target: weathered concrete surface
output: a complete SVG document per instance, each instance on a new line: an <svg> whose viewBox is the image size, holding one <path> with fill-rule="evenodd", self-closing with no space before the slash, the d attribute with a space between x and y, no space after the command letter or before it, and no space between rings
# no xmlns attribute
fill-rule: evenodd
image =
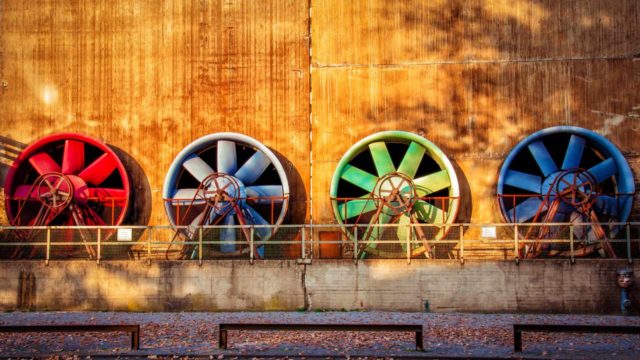
<svg viewBox="0 0 640 360"><path fill-rule="evenodd" d="M302 307L304 303L301 281L301 270L291 261L279 261L257 262L252 266L246 261L222 261L206 262L200 267L197 262L162 261L148 265L144 262L122 261L103 262L99 264L87 261L51 262L47 267L42 262L26 261L0 263L0 310L20 309L20 298L32 298L21 303L33 304L32 309L45 310L118 310L141 311L258 310L287 310ZM35 280L35 292L25 296L25 287L20 284L21 274L33 273Z"/></svg>
<svg viewBox="0 0 640 360"><path fill-rule="evenodd" d="M294 260L270 261L257 261L252 266L248 261L231 260L227 261L205 261L201 267L195 262L166 261L160 262L109 261L98 264L87 261L51 262L49 266L33 261L0 262L0 310L30 309L43 310L215 311L232 310L274 310L323 309L423 311L427 301L431 311L612 313L618 312L619 291L614 282L616 269L626 266L626 262L610 260L582 260L573 265L563 260L538 260L522 262L518 265L511 261L467 261L464 265L452 260L412 261L410 265L403 260L368 260L355 263L350 260L314 260L311 265L298 265ZM640 285L633 292L635 299L640 299ZM640 265L633 264L635 274L640 274Z"/></svg>

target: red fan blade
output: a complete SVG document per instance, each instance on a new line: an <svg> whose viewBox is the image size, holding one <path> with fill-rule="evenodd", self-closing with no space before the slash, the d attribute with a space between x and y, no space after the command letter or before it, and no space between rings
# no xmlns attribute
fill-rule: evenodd
<svg viewBox="0 0 640 360"><path fill-rule="evenodd" d="M60 166L52 159L50 155L41 152L33 155L29 158L29 162L40 175L47 173L54 172L60 172Z"/></svg>
<svg viewBox="0 0 640 360"><path fill-rule="evenodd" d="M106 224L100 215L95 212L92 208L88 207L84 207L82 211L86 214L86 218L84 220L87 225L106 225Z"/></svg>
<svg viewBox="0 0 640 360"><path fill-rule="evenodd" d="M75 175L81 171L84 167L84 144L81 142L73 140L66 140L64 150L62 165L62 173L69 175Z"/></svg>
<svg viewBox="0 0 640 360"><path fill-rule="evenodd" d="M100 185L104 180L108 178L111 173L116 169L117 165L116 159L108 153L105 153L84 169L78 176L82 179L89 184L96 186Z"/></svg>
<svg viewBox="0 0 640 360"><path fill-rule="evenodd" d="M124 189L102 188L88 188L88 196L90 201L99 201L105 206L111 207L112 206L122 207L125 206L127 199L127 195Z"/></svg>
<svg viewBox="0 0 640 360"><path fill-rule="evenodd" d="M25 199L34 200L38 200L38 189L32 185L19 185L16 189L12 197L13 200L27 200ZM43 194L50 190L46 187L42 186L40 189L40 193ZM31 191L31 195L29 192ZM33 187L33 192L32 190Z"/></svg>

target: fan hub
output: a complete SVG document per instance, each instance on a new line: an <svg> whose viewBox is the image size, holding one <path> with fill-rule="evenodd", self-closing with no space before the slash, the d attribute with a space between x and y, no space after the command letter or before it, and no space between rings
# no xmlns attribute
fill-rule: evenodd
<svg viewBox="0 0 640 360"><path fill-rule="evenodd" d="M583 169L575 168L555 172L549 175L542 184L541 189L541 194L545 195L549 194L549 201L552 202L559 198L563 203L559 210L563 212L570 212L578 208L591 201L597 192L597 181L589 172Z"/></svg>
<svg viewBox="0 0 640 360"><path fill-rule="evenodd" d="M413 207L418 198L414 184L411 178L401 173L395 172L382 176L378 181L374 190L375 198L378 207L383 206L383 210L391 215L397 215L403 213L409 212Z"/></svg>
<svg viewBox="0 0 640 360"><path fill-rule="evenodd" d="M247 198L245 186L238 178L224 173L213 173L203 180L202 185L205 197L217 215L231 214L235 214L235 206L244 207Z"/></svg>
<svg viewBox="0 0 640 360"><path fill-rule="evenodd" d="M60 209L65 207L73 200L82 204L86 204L88 200L89 194L86 182L79 177L74 175L66 175L58 173L50 173L40 176L36 182L35 190L38 200L44 205L53 209Z"/></svg>

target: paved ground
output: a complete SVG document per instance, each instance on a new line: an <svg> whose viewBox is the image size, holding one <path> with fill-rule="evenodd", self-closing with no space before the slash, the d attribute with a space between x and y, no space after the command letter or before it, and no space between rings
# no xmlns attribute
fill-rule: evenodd
<svg viewBox="0 0 640 360"><path fill-rule="evenodd" d="M0 334L0 353L4 356L42 356L60 354L99 357L125 354L131 357L180 356L218 358L265 356L292 357L346 357L371 356L394 357L443 357L448 356L479 357L583 358L590 359L619 358L640 359L640 335L568 334L523 334L524 353L514 354L511 325L515 322L524 322L640 325L640 317L577 315L550 315L434 313L365 312L279 312L257 313L123 313L101 312L15 312L0 314L0 325L25 324L76 323L141 323L141 351L130 352L128 335L115 333L77 334ZM331 323L402 323L425 324L425 352L414 351L413 333L309 332L230 332L230 350L220 351L217 347L217 324L226 321L254 322Z"/></svg>

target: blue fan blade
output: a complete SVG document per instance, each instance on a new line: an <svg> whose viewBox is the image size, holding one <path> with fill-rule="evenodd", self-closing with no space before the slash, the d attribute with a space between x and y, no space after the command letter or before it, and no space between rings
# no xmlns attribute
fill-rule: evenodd
<svg viewBox="0 0 640 360"><path fill-rule="evenodd" d="M217 168L218 172L231 175L235 174L237 170L237 166L236 147L234 142L225 140L220 140L217 144Z"/></svg>
<svg viewBox="0 0 640 360"><path fill-rule="evenodd" d="M611 196L606 196L602 195L595 198L595 205L597 209L600 209L598 213L614 217L617 216L620 205L624 203L624 200L619 200Z"/></svg>
<svg viewBox="0 0 640 360"><path fill-rule="evenodd" d="M236 229L232 227L226 227L221 230L220 240L223 242L220 247L221 252L225 253L234 252L236 249L236 243L235 245L236 237ZM224 226L231 226L235 225L234 216L235 215L229 214L224 218Z"/></svg>
<svg viewBox="0 0 640 360"><path fill-rule="evenodd" d="M535 175L525 173L514 170L509 170L505 173L504 182L505 184L510 186L515 187L537 193L541 193L541 185L542 181L540 177Z"/></svg>
<svg viewBox="0 0 640 360"><path fill-rule="evenodd" d="M203 159L196 155L192 154L183 162L182 166L192 175L200 182L201 182L208 176L215 172Z"/></svg>
<svg viewBox="0 0 640 360"><path fill-rule="evenodd" d="M271 163L268 157L263 153L258 151L250 158L249 158L235 174L234 176L243 182L243 184L248 186L252 184L258 179Z"/></svg>
<svg viewBox="0 0 640 360"><path fill-rule="evenodd" d="M245 188L246 192L247 198L258 198L256 199L252 199L255 203L260 204L282 203L284 199L283 187L280 185L261 185L257 186L249 186Z"/></svg>
<svg viewBox="0 0 640 360"><path fill-rule="evenodd" d="M174 192L171 201L172 205L191 205L189 204L197 205L201 205L205 203L203 191L198 192L198 189L179 189Z"/></svg>
<svg viewBox="0 0 640 360"><path fill-rule="evenodd" d="M533 218L537 214L540 208L540 212L546 209L546 205L541 209L542 200L537 197L533 197L527 199L513 208L508 212L508 217L511 222L523 223Z"/></svg>
<svg viewBox="0 0 640 360"><path fill-rule="evenodd" d="M596 179L597 183L599 183L613 176L617 173L617 167L614 158L609 158L587 170Z"/></svg>
<svg viewBox="0 0 640 360"><path fill-rule="evenodd" d="M554 161L544 145L541 141L537 141L528 145L529 150L533 156L536 162L543 173L545 177L549 175L558 170L558 169Z"/></svg>
<svg viewBox="0 0 640 360"><path fill-rule="evenodd" d="M256 210L249 206L245 206L245 214L248 214L247 219L254 225L270 225ZM271 228L265 227L255 227L254 232L256 236L259 240L264 241L268 240L271 235ZM264 245L257 246L257 251L260 257L264 257Z"/></svg>
<svg viewBox="0 0 640 360"><path fill-rule="evenodd" d="M581 161L584 149L585 143L584 139L576 135L572 135L569 142L562 165L562 169L567 169L578 168Z"/></svg>

